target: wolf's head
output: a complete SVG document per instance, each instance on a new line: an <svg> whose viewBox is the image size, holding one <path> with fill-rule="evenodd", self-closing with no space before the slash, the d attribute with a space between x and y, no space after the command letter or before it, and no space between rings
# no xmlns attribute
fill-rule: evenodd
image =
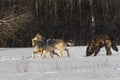
<svg viewBox="0 0 120 80"><path fill-rule="evenodd" d="M94 41L93 40L89 42L88 45L86 52L86 56L91 56L95 51L96 46L95 45Z"/></svg>

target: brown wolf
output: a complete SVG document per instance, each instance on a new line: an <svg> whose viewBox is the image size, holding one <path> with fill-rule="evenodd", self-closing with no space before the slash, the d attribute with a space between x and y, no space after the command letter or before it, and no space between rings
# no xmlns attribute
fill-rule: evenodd
<svg viewBox="0 0 120 80"><path fill-rule="evenodd" d="M110 48L111 47L116 51L118 51L118 49L116 45L115 39L114 38L104 34L100 35L99 35L93 38L91 38L93 39L89 41L88 46L86 52L86 56L90 56L90 55L94 54L95 57L99 52L100 50L100 48L105 47L106 51L106 55L111 55L112 54Z"/></svg>

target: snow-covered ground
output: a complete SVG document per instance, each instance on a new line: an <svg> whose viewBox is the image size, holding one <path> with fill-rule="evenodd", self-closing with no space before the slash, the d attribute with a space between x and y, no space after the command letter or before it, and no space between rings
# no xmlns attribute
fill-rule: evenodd
<svg viewBox="0 0 120 80"><path fill-rule="evenodd" d="M56 56L53 58L50 57L49 53L47 53L47 58L45 59L41 59L37 53L35 60L31 58L31 54L33 50L33 48L0 48L0 80L120 80L120 46L118 46L119 50L119 52L116 52L111 49L113 54L112 56L106 56L106 52L104 48L103 47L97 57L92 56L88 57L85 56L86 52L86 46L81 46L77 47L68 47L70 53L70 57L66 57L66 52L63 51L63 56L65 57L61 58L61 59Z"/></svg>

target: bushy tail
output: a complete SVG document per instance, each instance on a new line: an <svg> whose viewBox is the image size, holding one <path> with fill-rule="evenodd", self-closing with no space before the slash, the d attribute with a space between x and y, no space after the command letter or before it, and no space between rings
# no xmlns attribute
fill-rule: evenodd
<svg viewBox="0 0 120 80"><path fill-rule="evenodd" d="M113 37L111 37L112 45L113 50L114 50L118 52L118 49L116 43L116 39Z"/></svg>
<svg viewBox="0 0 120 80"><path fill-rule="evenodd" d="M112 46L112 48L116 51L118 52L118 49L115 43L113 41Z"/></svg>

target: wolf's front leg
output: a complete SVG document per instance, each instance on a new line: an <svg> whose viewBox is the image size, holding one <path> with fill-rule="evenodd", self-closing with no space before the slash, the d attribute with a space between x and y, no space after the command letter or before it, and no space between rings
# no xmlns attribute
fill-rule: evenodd
<svg viewBox="0 0 120 80"><path fill-rule="evenodd" d="M95 56L99 53L100 49L101 48L97 48L95 51L94 56Z"/></svg>
<svg viewBox="0 0 120 80"><path fill-rule="evenodd" d="M33 50L32 57L33 58L35 58L35 54L38 52L34 51Z"/></svg>

